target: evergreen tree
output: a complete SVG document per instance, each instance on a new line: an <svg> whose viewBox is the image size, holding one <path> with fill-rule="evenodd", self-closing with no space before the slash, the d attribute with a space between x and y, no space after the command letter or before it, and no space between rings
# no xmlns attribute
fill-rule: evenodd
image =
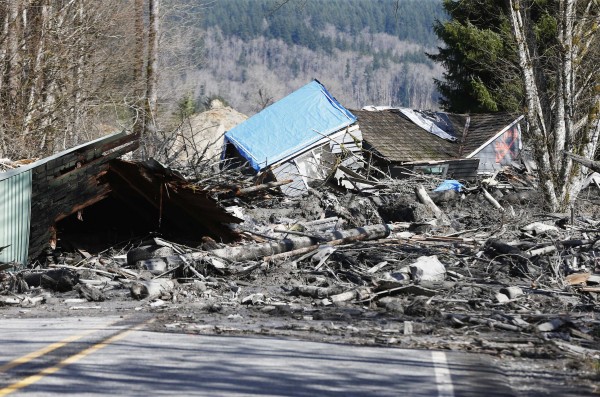
<svg viewBox="0 0 600 397"><path fill-rule="evenodd" d="M458 113L508 111L518 111L523 100L523 88L518 76L518 64L515 44L503 3L493 0L444 0L443 7L451 18L446 21L436 21L434 31L445 44L437 54L427 54L431 59L443 65L446 70L443 80L436 80L436 85L442 97L441 104L446 110Z"/></svg>

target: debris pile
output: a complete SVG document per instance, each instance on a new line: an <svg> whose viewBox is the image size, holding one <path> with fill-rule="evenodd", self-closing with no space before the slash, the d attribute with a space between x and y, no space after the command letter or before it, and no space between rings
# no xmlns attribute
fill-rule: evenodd
<svg viewBox="0 0 600 397"><path fill-rule="evenodd" d="M423 177L388 182L373 195L360 196L325 185L311 189L307 196L291 197L278 193L276 184L266 184L251 188L239 181L237 185L213 183L206 188L243 223L229 225L241 241L224 243L205 236L193 247L155 235L134 239L92 255L85 251L55 251L45 256L32 268L12 273L8 264L0 267L0 305L27 308L50 302L70 310L117 310L109 302L129 302L129 309L157 311L162 321L157 326L189 332L252 332L350 340L365 343L399 344L412 347L439 347L517 356L580 355L598 356L600 329L598 306L600 290L600 204L585 199L570 214L547 214L541 213L534 179L525 171L511 166L485 180L470 184Z"/></svg>

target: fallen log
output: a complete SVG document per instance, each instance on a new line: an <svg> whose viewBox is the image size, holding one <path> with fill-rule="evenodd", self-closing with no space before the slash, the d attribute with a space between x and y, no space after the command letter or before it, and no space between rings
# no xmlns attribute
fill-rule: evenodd
<svg viewBox="0 0 600 397"><path fill-rule="evenodd" d="M153 265L153 262L166 262L174 266L184 264L188 261L207 261L217 268L214 257L233 262L241 262L251 260L267 261L282 257L277 254L290 253L298 254L311 251L319 247L319 245L325 243L337 245L353 241L366 240L373 240L387 237L391 231L386 224L380 224L322 234L317 237L290 237L285 239L253 245L245 245L215 249L210 251L201 251L180 255L149 259L144 261L139 261L138 264L148 267ZM223 266L219 269L225 270Z"/></svg>
<svg viewBox="0 0 600 397"><path fill-rule="evenodd" d="M261 260L266 257L316 245L323 242L361 237L364 240L370 240L384 238L389 235L390 229L384 224L380 224L351 229L320 234L319 239L308 237L290 237L279 241L275 241L257 245L229 247L209 251L208 254L216 256L230 261ZM206 253L187 254L193 256L199 254L206 255Z"/></svg>
<svg viewBox="0 0 600 397"><path fill-rule="evenodd" d="M368 299L371 295L371 289L366 287L362 287L344 292L339 294L330 296L329 299L332 303L346 302L351 300L358 299L363 300Z"/></svg>
<svg viewBox="0 0 600 397"><path fill-rule="evenodd" d="M277 187L288 184L293 182L292 178L285 180L273 182L270 182L250 187L244 188L237 188L235 192L235 196L240 196L251 193L272 188Z"/></svg>
<svg viewBox="0 0 600 397"><path fill-rule="evenodd" d="M596 172L600 172L600 161L594 161L582 156L577 155L564 151L563 150L563 154L568 157L569 157L574 161Z"/></svg>
<svg viewBox="0 0 600 397"><path fill-rule="evenodd" d="M487 201L491 203L494 207L502 212L506 211L505 210L498 202L486 189L482 187L482 191Z"/></svg>
<svg viewBox="0 0 600 397"><path fill-rule="evenodd" d="M23 307L31 307L36 305L45 301L45 297L41 296L36 297L20 296L0 296L0 306L19 305Z"/></svg>
<svg viewBox="0 0 600 397"><path fill-rule="evenodd" d="M557 249L555 245L550 245L548 246L539 248L531 250L525 252L526 255L531 258L536 256L545 255L557 251Z"/></svg>
<svg viewBox="0 0 600 397"><path fill-rule="evenodd" d="M437 219L444 219L444 213L437 206L430 197L425 189L422 185L419 185L415 188L415 192L419 200L431 210Z"/></svg>
<svg viewBox="0 0 600 397"><path fill-rule="evenodd" d="M292 292L293 295L306 296L314 298L324 298L341 293L343 291L343 287L339 286L326 287L322 287L307 285L300 285L296 286Z"/></svg>
<svg viewBox="0 0 600 397"><path fill-rule="evenodd" d="M284 259L318 250L321 247L325 245L331 246L335 246L359 241L366 240L367 235L359 235L357 236L344 238L336 240L332 240L322 244L317 244L301 248L291 251L284 252L264 257L263 260L266 262L272 261L280 259Z"/></svg>

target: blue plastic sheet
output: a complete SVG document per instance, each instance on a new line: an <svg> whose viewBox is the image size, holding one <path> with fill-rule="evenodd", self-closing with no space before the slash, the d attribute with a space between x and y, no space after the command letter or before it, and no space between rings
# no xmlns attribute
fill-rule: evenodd
<svg viewBox="0 0 600 397"><path fill-rule="evenodd" d="M446 180L440 184L434 191L439 192L439 191L454 190L458 192L460 192L463 187L465 186L456 180Z"/></svg>
<svg viewBox="0 0 600 397"><path fill-rule="evenodd" d="M225 135L225 144L233 144L242 156L249 161L250 165L257 171L299 152L320 140L356 122L357 118L340 104L326 89L319 81L315 80L306 85L253 116L229 131Z"/></svg>

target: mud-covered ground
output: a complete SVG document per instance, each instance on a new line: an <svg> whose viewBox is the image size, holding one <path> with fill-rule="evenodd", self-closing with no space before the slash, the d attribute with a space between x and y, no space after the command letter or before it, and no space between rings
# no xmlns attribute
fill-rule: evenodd
<svg viewBox="0 0 600 397"><path fill-rule="evenodd" d="M597 190L584 190L571 214L544 214L540 197L533 189L488 189L506 211L497 211L476 187L462 192L430 193L446 217L437 220L431 210L416 200L412 184L397 184L370 196L342 193L322 187L299 199L285 198L272 193L234 201L245 222L237 226L246 238L262 241L285 237L284 229L315 236L322 232L307 226L314 220L333 219L334 227L344 229L386 223L393 229L388 237L329 246L325 242L313 252L267 261L225 262L225 266L215 267L208 261L193 264L195 271L173 272L162 277L177 281L174 287L156 296L139 300L132 297L131 286L141 280L152 280L156 275L115 258L143 242L133 242L85 259L71 252L55 252L42 267L69 265L63 293L44 285L20 289L15 276L2 276L6 296L43 297L43 301L1 305L0 314L5 320L14 317L124 315L148 311L158 319L150 326L157 331L208 334L254 334L322 341L407 348L456 350L491 355L521 395L562 395L561 390L576 388L583 394L600 392L600 322L596 276L600 271L600 201ZM411 267L420 257L435 257L446 269L441 280L418 279ZM548 230L525 230L525 226L538 223L552 227ZM91 296L76 285L87 284L101 293ZM508 245L518 251L503 252Z"/></svg>

